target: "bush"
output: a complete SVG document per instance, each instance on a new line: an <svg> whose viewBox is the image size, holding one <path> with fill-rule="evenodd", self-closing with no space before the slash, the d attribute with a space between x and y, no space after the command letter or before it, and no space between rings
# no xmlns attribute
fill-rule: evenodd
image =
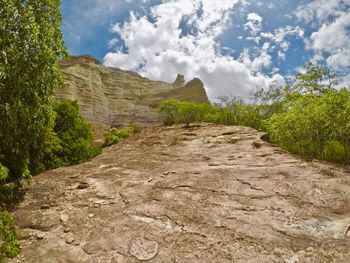
<svg viewBox="0 0 350 263"><path fill-rule="evenodd" d="M11 216L9 212L6 211L6 209L2 208L0 210L0 240L4 242L3 243L0 248L0 260L2 260L8 257L13 258L17 256L19 254L20 250L19 245L20 247L20 243L16 235L16 234L13 221Z"/></svg>
<svg viewBox="0 0 350 263"><path fill-rule="evenodd" d="M350 158L350 92L345 89L337 90L333 89L329 89L322 94L317 95L312 93L297 96L296 98L288 103L288 109L286 112L275 114L269 119L264 122L267 131L269 132L271 140L287 150L293 153L304 155L319 159L345 163L349 162Z"/></svg>
<svg viewBox="0 0 350 263"><path fill-rule="evenodd" d="M103 145L103 147L111 146L112 145L120 142L124 140L134 134L140 131L140 128L134 125L131 125L127 127L122 129L120 129L112 128L105 136L105 141Z"/></svg>
<svg viewBox="0 0 350 263"><path fill-rule="evenodd" d="M249 126L258 129L260 128L263 117L260 113L259 108L252 105L244 105L240 102L236 104L234 99L229 103L230 98L225 97L221 99L226 103L213 105L206 103L185 102L174 100L170 100L162 102L158 110L160 113L164 125L181 124L186 124L186 126L194 122L208 122L226 125L236 125Z"/></svg>
<svg viewBox="0 0 350 263"><path fill-rule="evenodd" d="M80 116L79 107L76 101L64 100L54 102L54 109L56 113L56 116L54 128L54 134L51 134L51 140L47 147L47 149L44 154L43 168L50 169L62 166L67 166L80 163L87 160L101 152L101 148L95 147L93 145L94 135L91 126Z"/></svg>
<svg viewBox="0 0 350 263"><path fill-rule="evenodd" d="M164 125L181 124L186 124L187 127L189 124L194 122L209 121L215 121L219 118L218 115L218 110L208 103L204 103L186 102L175 100L169 100L162 102L157 111L160 113Z"/></svg>
<svg viewBox="0 0 350 263"><path fill-rule="evenodd" d="M9 172L9 170L4 166L0 163L0 182L3 181L4 181L8 178Z"/></svg>

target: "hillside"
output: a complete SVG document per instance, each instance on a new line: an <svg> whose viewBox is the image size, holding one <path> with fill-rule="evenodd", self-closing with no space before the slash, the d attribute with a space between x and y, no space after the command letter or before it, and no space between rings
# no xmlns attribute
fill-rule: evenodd
<svg viewBox="0 0 350 263"><path fill-rule="evenodd" d="M27 187L23 200L13 212L22 244L22 252L18 258L8 262L139 262L147 260L151 262L201 262L350 262L350 172L345 167L300 159L284 152L279 148L261 140L262 133L250 128L204 124L186 129L181 126L148 128L120 144L105 149L101 155L84 164L45 172L33 179L33 183Z"/></svg>
<svg viewBox="0 0 350 263"><path fill-rule="evenodd" d="M150 126L159 122L156 108L162 100L171 99L177 99L187 101L204 102L208 102L208 98L202 82L196 78L186 84L183 76L178 75L174 83L171 84L159 81L152 81L143 77L136 73L115 68L108 68L102 65L95 59L89 56L80 56L59 62L65 85L64 89L55 89L55 98L65 98L73 100L77 100L80 106L82 116L95 126L98 125L109 127L115 127L124 126L130 124L136 124L142 126Z"/></svg>

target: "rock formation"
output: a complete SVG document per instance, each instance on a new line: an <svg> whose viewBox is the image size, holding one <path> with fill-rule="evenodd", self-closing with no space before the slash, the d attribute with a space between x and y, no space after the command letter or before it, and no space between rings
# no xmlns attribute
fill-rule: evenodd
<svg viewBox="0 0 350 263"><path fill-rule="evenodd" d="M350 178L349 168L320 162L303 160L284 152L279 148L261 140L262 133L250 128L240 127L231 127L204 124L186 129L180 126L147 128L125 141L104 150L102 154L85 164L48 171L34 178L32 184L28 187L21 203L13 212L23 251L18 258L8 262L116 262L120 263L145 261L157 263L174 262L190 263L251 262L267 263L274 262L350 262Z"/></svg>
<svg viewBox="0 0 350 263"><path fill-rule="evenodd" d="M195 79L185 84L184 76L178 75L175 82L171 84L159 81L152 81L133 72L125 71L115 68L108 68L102 65L95 59L89 56L82 56L78 57L73 57L69 60L59 62L65 84L65 89L55 89L55 98L66 98L78 101L83 117L93 124L118 127L130 124L137 124L141 126L149 126L159 122L158 115L155 110L161 101L169 99L177 99L187 101L204 102L208 102L208 100L203 84L199 79Z"/></svg>

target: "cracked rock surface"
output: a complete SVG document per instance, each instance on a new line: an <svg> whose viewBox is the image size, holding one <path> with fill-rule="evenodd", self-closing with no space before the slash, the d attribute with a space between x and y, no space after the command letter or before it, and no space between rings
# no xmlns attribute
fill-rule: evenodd
<svg viewBox="0 0 350 263"><path fill-rule="evenodd" d="M121 143L105 149L101 155L84 164L45 172L34 179L31 185L27 187L23 200L13 212L21 243L22 251L19 257L8 262L121 262L199 262L203 263L222 262L350 262L350 168L316 161L307 161L286 153L279 148L261 140L262 133L246 127L230 127L207 124L185 128L181 126L149 128Z"/></svg>

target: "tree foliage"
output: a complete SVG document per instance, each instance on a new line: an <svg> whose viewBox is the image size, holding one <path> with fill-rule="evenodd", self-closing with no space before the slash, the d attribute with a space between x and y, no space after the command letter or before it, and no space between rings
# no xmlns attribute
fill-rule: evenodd
<svg viewBox="0 0 350 263"><path fill-rule="evenodd" d="M66 50L63 42L60 28L62 19L59 9L60 0L0 0L0 120L0 162L9 169L9 180L18 183L21 179L30 177L29 166L32 157L37 150L43 148L54 124L54 114L51 104L51 98L54 86L62 84L57 62L58 58L66 55Z"/></svg>
<svg viewBox="0 0 350 263"><path fill-rule="evenodd" d="M272 141L280 145L291 152L315 158L343 163L348 163L350 160L350 94L349 90L345 88L339 89L335 88L340 79L339 75L326 68L309 63L306 67L307 71L302 74L298 74L295 79L293 85L284 96L283 110L275 114L270 118L264 121L264 126L269 133Z"/></svg>
<svg viewBox="0 0 350 263"><path fill-rule="evenodd" d="M187 128L191 123L200 122L208 122L227 125L235 125L250 126L255 128L259 128L261 124L261 117L259 114L259 110L251 105L246 105L236 98L223 97L219 98L224 102L213 105L206 103L187 102L175 100L169 100L162 102L158 110L165 125L180 124L186 124Z"/></svg>
<svg viewBox="0 0 350 263"><path fill-rule="evenodd" d="M56 115L54 129L53 128L54 134L51 138L50 143L46 143L48 147L43 150L42 170L56 168L62 166L67 166L80 163L89 159L99 153L100 153L101 149L93 146L94 135L90 124L87 123L81 116L79 110L79 106L76 101L64 100L54 102L54 110ZM36 166L40 168L40 165Z"/></svg>

